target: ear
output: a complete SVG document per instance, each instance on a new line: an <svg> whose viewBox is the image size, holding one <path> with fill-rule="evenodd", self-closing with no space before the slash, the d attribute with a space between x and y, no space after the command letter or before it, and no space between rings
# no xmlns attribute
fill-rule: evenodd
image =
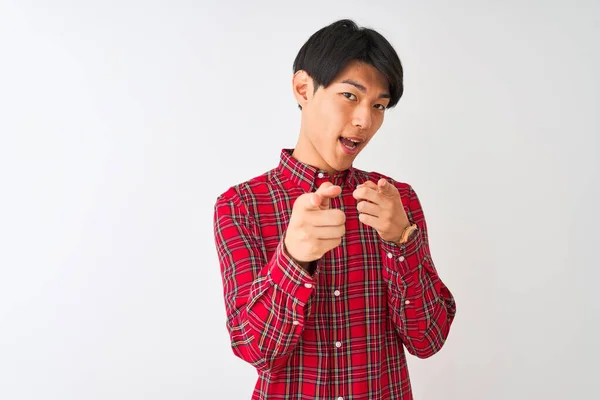
<svg viewBox="0 0 600 400"><path fill-rule="evenodd" d="M292 82L294 96L299 106L303 108L309 100L308 97L312 92L312 85L313 87L312 79L307 72L303 70L299 70L294 74Z"/></svg>

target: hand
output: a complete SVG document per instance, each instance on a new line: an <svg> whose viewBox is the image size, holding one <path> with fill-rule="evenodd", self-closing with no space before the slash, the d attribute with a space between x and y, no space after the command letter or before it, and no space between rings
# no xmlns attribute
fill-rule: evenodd
<svg viewBox="0 0 600 400"><path fill-rule="evenodd" d="M368 181L358 186L353 193L353 197L358 200L357 209L359 212L359 220L365 224L374 228L383 240L398 243L401 239L402 234L405 228L410 224L402 203L401 197L397 188L382 177L376 185L373 181Z"/></svg>
<svg viewBox="0 0 600 400"><path fill-rule="evenodd" d="M345 234L345 214L340 209L330 209L330 199L339 196L342 188L334 185L330 182L325 182L313 193L306 193L296 198L284 240L284 244L288 254L306 268L306 263L319 259L327 252L341 244L341 239Z"/></svg>

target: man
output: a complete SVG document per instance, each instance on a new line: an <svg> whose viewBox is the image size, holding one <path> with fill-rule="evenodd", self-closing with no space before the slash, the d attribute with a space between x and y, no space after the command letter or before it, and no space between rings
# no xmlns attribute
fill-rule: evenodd
<svg viewBox="0 0 600 400"><path fill-rule="evenodd" d="M223 280L228 329L234 353L257 368L259 374L252 399L413 399L404 348L417 357L426 358L440 350L446 339L457 309L452 294L439 278L430 253L425 218L418 198L411 186L376 172L367 172L353 167L353 161L382 125L386 110L396 105L403 92L403 70L398 56L388 41L375 31L358 27L352 20L341 20L319 30L301 48L294 63L293 91L302 113L300 133L295 149L282 149L279 165L262 175L232 187L217 198L214 213L214 232Z"/></svg>

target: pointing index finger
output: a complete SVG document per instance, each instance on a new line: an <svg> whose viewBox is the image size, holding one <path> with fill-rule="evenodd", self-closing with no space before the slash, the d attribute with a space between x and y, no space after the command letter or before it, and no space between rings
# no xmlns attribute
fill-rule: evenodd
<svg viewBox="0 0 600 400"><path fill-rule="evenodd" d="M369 201L375 204L379 204L379 197L380 195L377 190L370 187L366 184L361 185L361 186L354 190L353 196L357 201L365 200Z"/></svg>

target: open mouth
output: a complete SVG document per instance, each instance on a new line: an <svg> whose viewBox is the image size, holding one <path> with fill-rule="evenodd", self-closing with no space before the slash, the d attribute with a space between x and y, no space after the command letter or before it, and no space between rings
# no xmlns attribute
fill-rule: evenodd
<svg viewBox="0 0 600 400"><path fill-rule="evenodd" d="M361 142L361 141L350 139L344 137L340 137L339 141L340 140L343 146L350 150L355 150Z"/></svg>

